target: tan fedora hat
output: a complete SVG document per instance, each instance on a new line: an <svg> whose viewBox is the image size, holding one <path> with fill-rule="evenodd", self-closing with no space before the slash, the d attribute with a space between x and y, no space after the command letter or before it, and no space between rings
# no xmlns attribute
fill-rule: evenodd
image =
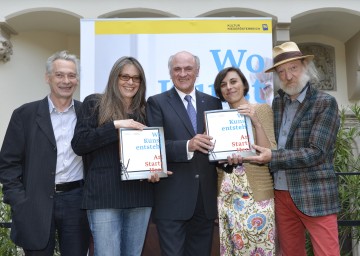
<svg viewBox="0 0 360 256"><path fill-rule="evenodd" d="M266 70L265 69L265 73L272 72L274 72L276 67L285 63L290 62L296 60L303 59L312 60L314 57L314 55L303 55L296 43L292 42L286 42L282 44L274 47L273 50L273 61L274 65L270 68Z"/></svg>

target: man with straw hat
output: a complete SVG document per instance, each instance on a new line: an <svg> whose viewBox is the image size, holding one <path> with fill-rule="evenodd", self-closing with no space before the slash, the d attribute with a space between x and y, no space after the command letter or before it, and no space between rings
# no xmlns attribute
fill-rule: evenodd
<svg viewBox="0 0 360 256"><path fill-rule="evenodd" d="M260 153L256 156L247 157L242 160L261 164L268 163L271 171L274 175L275 191L275 212L280 246L283 255L306 255L305 246L305 229L309 232L315 255L340 255L339 250L337 218L337 213L340 209L338 195L337 181L333 164L335 141L339 126L338 106L334 97L316 89L316 84L318 80L317 71L312 61L314 55L303 55L294 42L287 42L273 48L273 59L274 65L264 72L274 72L275 81L280 87L279 94L274 99L273 104L275 136L278 144L277 150L272 150L255 145L252 146Z"/></svg>

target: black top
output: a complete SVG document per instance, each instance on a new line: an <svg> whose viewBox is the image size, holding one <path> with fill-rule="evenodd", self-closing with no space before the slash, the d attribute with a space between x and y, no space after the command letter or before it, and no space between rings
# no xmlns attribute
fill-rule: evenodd
<svg viewBox="0 0 360 256"><path fill-rule="evenodd" d="M113 208L118 209L122 208L145 207L153 205L153 184L145 180L141 181L137 180L121 181L121 167L119 153L119 138L118 131L112 122L108 122L98 127L98 109L96 109L97 102L99 98L97 95L93 94L85 98L77 122L72 142L72 146L75 153L82 156L84 161L85 180L84 193L82 207L85 209L96 209Z"/></svg>

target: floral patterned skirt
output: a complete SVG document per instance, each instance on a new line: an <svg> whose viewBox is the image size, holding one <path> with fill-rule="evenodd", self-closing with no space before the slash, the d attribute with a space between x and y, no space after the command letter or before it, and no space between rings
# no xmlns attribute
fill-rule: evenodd
<svg viewBox="0 0 360 256"><path fill-rule="evenodd" d="M252 192L247 180L244 166L238 166L231 174L225 173L220 185L220 189L218 199L219 223L220 243L220 255L232 256L235 255L266 256L275 255L275 226L274 199L271 199L258 202L254 201Z"/></svg>

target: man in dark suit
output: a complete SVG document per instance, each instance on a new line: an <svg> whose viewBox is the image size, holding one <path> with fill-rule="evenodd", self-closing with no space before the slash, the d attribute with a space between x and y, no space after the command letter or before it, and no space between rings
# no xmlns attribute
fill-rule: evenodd
<svg viewBox="0 0 360 256"><path fill-rule="evenodd" d="M221 109L222 105L219 99L195 90L195 81L199 73L200 63L199 58L188 52L183 51L171 56L168 63L171 78L174 84L173 88L161 94L149 97L147 104L147 112L148 125L164 127L167 162L168 168L173 174L155 185L155 200L154 215L159 235L162 255L176 256L191 255L210 255L214 220L217 216L216 200L217 192L217 176L215 165L209 162L208 153L213 147L210 136L204 135L204 111L209 110Z"/></svg>
<svg viewBox="0 0 360 256"><path fill-rule="evenodd" d="M338 237L337 214L340 210L336 177L333 164L335 142L340 123L336 99L330 95L316 89L317 72L312 61L314 55L303 55L294 42L287 42L273 48L274 65L265 72L275 72L275 78L280 86L279 95L274 98L273 105L275 134L278 146L278 150L271 150L254 145L253 147L260 152L259 156L244 158L243 161L250 161L263 164L267 162L274 175L275 191L275 213L281 250L283 255L306 255L305 246L305 229L309 232L315 255L340 255Z"/></svg>
<svg viewBox="0 0 360 256"><path fill-rule="evenodd" d="M49 256L54 254L56 230L59 236L60 254L66 256L72 255L76 256L87 255L90 238L90 233L85 210L80 209L82 197L83 175L83 166L82 159L74 153L71 147L71 142L77 118L77 112L80 106L80 102L74 101L72 97L79 83L79 62L75 55L69 54L65 51L60 51L49 57L47 61L45 78L50 87L50 94L41 100L25 104L14 111L11 118L3 143L0 154L0 181L3 185L4 202L11 206L12 212L11 238L15 244L23 248L26 255Z"/></svg>

